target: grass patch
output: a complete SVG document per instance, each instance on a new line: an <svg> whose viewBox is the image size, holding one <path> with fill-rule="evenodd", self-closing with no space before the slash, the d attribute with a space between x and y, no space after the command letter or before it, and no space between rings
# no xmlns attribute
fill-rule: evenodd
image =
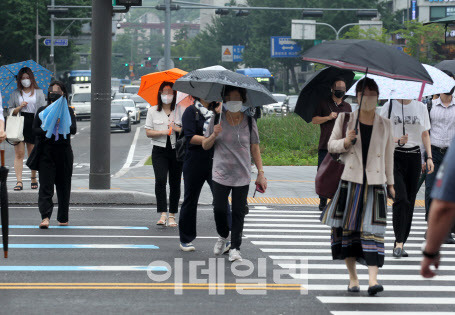
<svg viewBox="0 0 455 315"><path fill-rule="evenodd" d="M294 113L285 117L275 116L267 116L258 120L258 126L261 144L260 145L263 162L264 165L275 166L288 166L292 165L297 166L317 165L317 156L320 131L319 126L308 123Z"/></svg>

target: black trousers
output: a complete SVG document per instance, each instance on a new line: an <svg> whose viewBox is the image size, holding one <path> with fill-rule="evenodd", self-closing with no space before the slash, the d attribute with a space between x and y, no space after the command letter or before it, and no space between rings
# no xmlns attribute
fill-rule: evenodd
<svg viewBox="0 0 455 315"><path fill-rule="evenodd" d="M169 199L169 213L178 213L178 206L181 193L180 184L181 186L182 163L177 161L175 149L170 149L154 146L152 150L152 160L155 177L155 193L157 201L157 213L167 212L167 191L166 193L167 178L169 177L170 194Z"/></svg>
<svg viewBox="0 0 455 315"><path fill-rule="evenodd" d="M231 240L231 249L240 249L244 224L244 220L246 213L247 197L249 189L249 185L237 187L233 187L225 186L213 181L214 209L214 214L217 232L221 237L225 238L229 236L228 211L228 197L232 190L232 217Z"/></svg>
<svg viewBox="0 0 455 315"><path fill-rule="evenodd" d="M62 223L68 222L68 218L72 179L73 163L74 158L72 149L70 145L62 145L48 144L44 141L40 155L39 164L39 181L40 185L39 190L38 206L42 219L46 218L50 219L52 214L54 205L52 200L54 193L54 185L57 193L58 203L58 209L57 220Z"/></svg>
<svg viewBox="0 0 455 315"><path fill-rule="evenodd" d="M432 147L432 155L434 166L434 171L432 174L428 174L426 175L425 184L425 208L426 210L425 219L428 220L430 206L432 201L431 194L432 189L435 181L436 176L440 166L442 163L446 152L441 150L440 149L433 146Z"/></svg>
<svg viewBox="0 0 455 315"><path fill-rule="evenodd" d="M320 166L328 153L328 150L319 150L318 153L318 170ZM327 204L327 198L319 196L320 202L320 208L323 207L325 207Z"/></svg>
<svg viewBox="0 0 455 315"><path fill-rule="evenodd" d="M186 154L183 166L184 190L184 200L181 207L179 218L179 229L180 241L183 243L189 243L196 239L197 234L196 230L197 216L197 207L201 191L205 182L207 182L213 194L212 169L212 158L208 151L188 150ZM231 210L228 202L228 223L230 228L232 223Z"/></svg>
<svg viewBox="0 0 455 315"><path fill-rule="evenodd" d="M394 157L394 177L395 183L394 187L396 195L394 204L393 205L393 226L395 237L395 241L399 243L405 243L410 233L416 197L418 190L417 186L421 170L421 160L420 151L416 153L405 153L395 150Z"/></svg>

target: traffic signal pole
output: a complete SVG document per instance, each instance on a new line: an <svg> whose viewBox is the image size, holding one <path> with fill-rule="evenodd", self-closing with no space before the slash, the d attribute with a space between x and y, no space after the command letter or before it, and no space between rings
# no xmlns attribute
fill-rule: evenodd
<svg viewBox="0 0 455 315"><path fill-rule="evenodd" d="M170 69L171 67L171 0L164 0L165 8L165 39L164 41L165 45L164 54L165 66L166 70Z"/></svg>
<svg viewBox="0 0 455 315"><path fill-rule="evenodd" d="M111 185L110 164L110 124L111 110L110 106L111 98L111 68L112 36L106 36L106 31L112 29L112 2L104 0L92 0L92 71L91 82L92 86L91 101L90 159L89 189L110 189Z"/></svg>

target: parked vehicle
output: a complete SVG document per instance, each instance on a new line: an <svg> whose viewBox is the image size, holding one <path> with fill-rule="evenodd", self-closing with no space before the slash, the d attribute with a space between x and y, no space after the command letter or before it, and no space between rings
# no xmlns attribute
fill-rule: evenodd
<svg viewBox="0 0 455 315"><path fill-rule="evenodd" d="M120 87L120 92L124 93L137 94L139 91L140 86L138 85L124 85Z"/></svg>
<svg viewBox="0 0 455 315"><path fill-rule="evenodd" d="M288 112L293 113L295 110L296 105L299 95L291 95L287 97L283 105L283 107L285 107L287 111Z"/></svg>
<svg viewBox="0 0 455 315"><path fill-rule="evenodd" d="M136 124L140 123L141 117L141 112L134 101L130 99L122 99L120 100L114 100L111 102L111 106L116 105L122 105L126 110L131 112L130 115L131 123Z"/></svg>
<svg viewBox="0 0 455 315"><path fill-rule="evenodd" d="M70 106L73 108L78 121L84 118L90 118L91 114L91 83L85 84L73 84L72 89L73 93L70 98Z"/></svg>
<svg viewBox="0 0 455 315"><path fill-rule="evenodd" d="M120 104L115 104L111 105L111 130L122 130L126 132L126 133L131 132L131 124L130 113Z"/></svg>

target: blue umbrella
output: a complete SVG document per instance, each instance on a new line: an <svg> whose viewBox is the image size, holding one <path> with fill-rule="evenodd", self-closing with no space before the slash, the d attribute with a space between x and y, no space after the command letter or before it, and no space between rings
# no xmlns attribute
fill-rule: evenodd
<svg viewBox="0 0 455 315"><path fill-rule="evenodd" d="M25 67L29 67L32 71L35 77L36 82L41 89L46 92L50 84L53 73L39 64L32 60L6 65L0 67L0 90L3 100L4 107L6 105L12 92L17 89L16 76L21 68Z"/></svg>
<svg viewBox="0 0 455 315"><path fill-rule="evenodd" d="M64 136L65 140L70 132L70 126L72 125L71 118L66 97L61 97L56 101L48 106L42 111L38 114L42 122L41 128L46 132L46 137L50 139L53 133L55 136L55 140L58 140L60 134ZM59 125L56 122L60 119Z"/></svg>

